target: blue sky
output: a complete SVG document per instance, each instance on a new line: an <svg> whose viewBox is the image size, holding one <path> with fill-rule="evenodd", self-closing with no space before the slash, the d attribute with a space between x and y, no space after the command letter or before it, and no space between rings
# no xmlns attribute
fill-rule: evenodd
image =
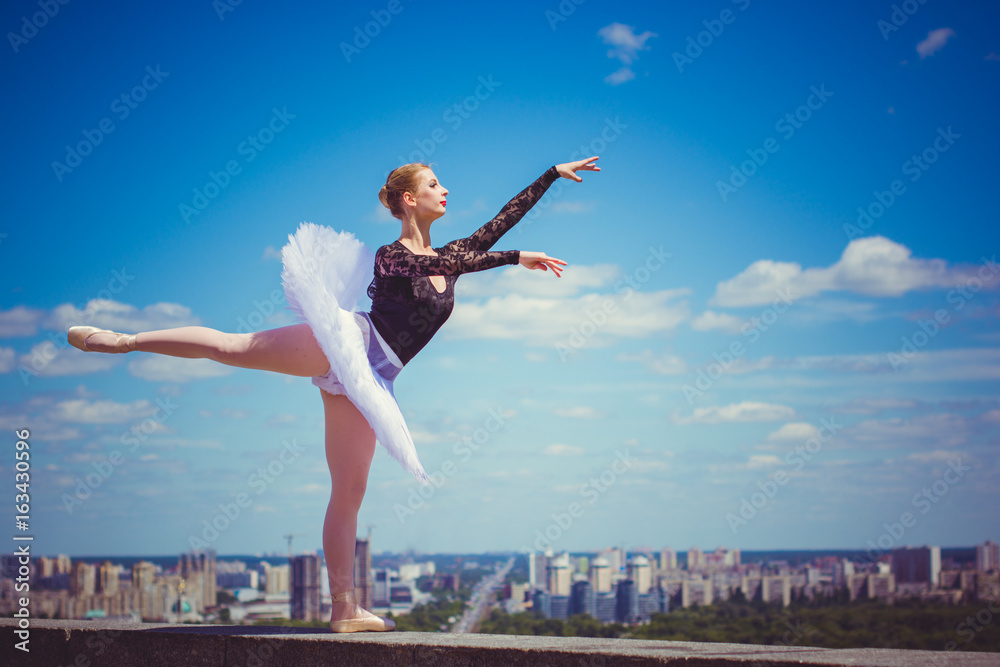
<svg viewBox="0 0 1000 667"><path fill-rule="evenodd" d="M67 4L45 17L43 3L7 2L0 16L7 39L2 78L6 114L0 308L1 422L13 444L16 428L31 430L31 526L37 552L83 554L179 553L197 536L222 553L278 551L292 532L299 548L318 548L328 489L320 395L308 380L150 355L88 355L64 345L66 328L83 322L128 332L195 324L236 332L291 324L280 290L280 248L302 220L350 230L373 249L399 238L399 228L376 199L385 175L403 160L429 160L450 192L448 213L431 228L436 247L472 232L551 165L596 154L602 170L577 183L562 179L496 249L542 250L569 263L562 279L513 267L462 277L453 318L396 379L396 392L426 468L439 483L424 490L379 448L359 521L380 550L473 551L541 546L577 551L605 547L861 548L907 544L970 545L1000 535L1000 432L996 170L1000 8L975 2L913 4L894 16L892 4L851 2L822 6L749 2L424 4L407 1L339 6L204 2ZM13 483L13 446L0 475Z"/></svg>

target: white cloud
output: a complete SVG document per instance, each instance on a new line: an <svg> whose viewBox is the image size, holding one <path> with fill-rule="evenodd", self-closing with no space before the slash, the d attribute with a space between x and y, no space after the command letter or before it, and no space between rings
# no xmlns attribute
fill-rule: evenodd
<svg viewBox="0 0 1000 667"><path fill-rule="evenodd" d="M268 245L264 250L261 259L265 261L281 261L281 251L275 248L274 246Z"/></svg>
<svg viewBox="0 0 1000 667"><path fill-rule="evenodd" d="M117 364L120 356L100 353L87 353L67 345L61 348L57 347L52 341L47 340L34 345L27 354L21 355L19 362L30 374L44 377L83 374L105 371Z"/></svg>
<svg viewBox="0 0 1000 667"><path fill-rule="evenodd" d="M939 28L928 33L927 37L916 46L916 49L922 59L932 55L943 48L949 39L956 36L954 31L950 28Z"/></svg>
<svg viewBox="0 0 1000 667"><path fill-rule="evenodd" d="M620 362L639 362L655 373L666 375L677 375L687 373L687 366L682 358L666 353L657 355L650 350L645 350L639 354L620 354L615 359Z"/></svg>
<svg viewBox="0 0 1000 667"><path fill-rule="evenodd" d="M63 304L55 307L44 323L49 328L59 331L66 331L72 325L88 325L123 333L131 333L200 324L200 320L192 314L189 308L180 304L163 302L149 305L142 309L112 300L91 300L83 310L71 304Z"/></svg>
<svg viewBox="0 0 1000 667"><path fill-rule="evenodd" d="M604 82L610 84L608 85L616 86L631 80L635 78L635 75L629 66L624 66L605 77Z"/></svg>
<svg viewBox="0 0 1000 667"><path fill-rule="evenodd" d="M744 271L730 280L719 283L710 303L721 306L752 306L772 303L782 294L789 294L791 299L814 296L824 291L843 290L873 296L899 296L913 290L957 285L973 275L971 271L949 267L945 260L912 258L909 248L880 236L852 240L838 262L829 267L804 269L797 263L757 260Z"/></svg>
<svg viewBox="0 0 1000 667"><path fill-rule="evenodd" d="M805 441L812 437L818 436L818 429L812 424L805 422L790 422L768 435L765 440L771 442Z"/></svg>
<svg viewBox="0 0 1000 667"><path fill-rule="evenodd" d="M752 470L756 470L778 466L783 464L783 460L775 455L765 454L759 454L757 455L751 455L745 465L746 468Z"/></svg>
<svg viewBox="0 0 1000 667"><path fill-rule="evenodd" d="M618 266L611 264L573 266L558 279L538 271L528 271L519 266L491 271L468 274L456 284L456 294L462 300L478 297L498 297L513 294L536 297L560 297L575 296L587 291L612 286L621 274Z"/></svg>
<svg viewBox="0 0 1000 667"><path fill-rule="evenodd" d="M638 51L650 49L646 44L647 40L658 35L649 31L637 35L635 29L631 26L615 22L600 29L598 34L604 42L612 47L607 54L609 58L617 59L625 65L629 65L637 58Z"/></svg>
<svg viewBox="0 0 1000 667"><path fill-rule="evenodd" d="M153 414L156 408L146 400L140 400L125 404L109 400L90 401L83 399L71 399L54 404L51 416L55 419L63 422L97 424L118 423L137 421Z"/></svg>
<svg viewBox="0 0 1000 667"><path fill-rule="evenodd" d="M581 447L562 444L551 444L542 452L547 455L564 456L571 456L582 455L585 450Z"/></svg>
<svg viewBox="0 0 1000 667"><path fill-rule="evenodd" d="M204 378L225 376L234 372L234 368L208 359L192 359L173 357L162 355L152 355L132 360L127 367L131 375L150 381L167 382L182 382Z"/></svg>
<svg viewBox="0 0 1000 667"><path fill-rule="evenodd" d="M693 319L690 325L692 329L699 331L706 331L714 329L720 329L729 333L737 333L743 325L745 321L741 318L731 315L723 313L718 313L710 310L705 312Z"/></svg>
<svg viewBox="0 0 1000 667"><path fill-rule="evenodd" d="M16 351L12 348L0 347L0 373L8 373L16 368Z"/></svg>
<svg viewBox="0 0 1000 667"><path fill-rule="evenodd" d="M615 22L600 29L598 34L606 44L612 46L607 53L609 58L616 59L622 63L622 67L605 78L605 83L616 86L636 78L630 66L638 57L638 52L650 49L645 43L657 34L647 31L638 35L632 26Z"/></svg>
<svg viewBox="0 0 1000 667"><path fill-rule="evenodd" d="M466 338L522 340L531 345L570 345L573 332L587 332L582 344L589 347L608 345L615 338L642 338L674 329L689 317L688 302L677 299L690 293L686 288L648 292L634 291L627 300L615 295L589 294L575 298L545 298L513 293L474 303L466 303L453 314L444 335L450 338Z"/></svg>
<svg viewBox="0 0 1000 667"><path fill-rule="evenodd" d="M5 338L31 336L37 333L41 320L45 315L45 311L36 309L30 309L24 306L17 306L9 310L0 312L0 338Z"/></svg>
<svg viewBox="0 0 1000 667"><path fill-rule="evenodd" d="M791 407L779 405L748 401L722 406L713 406L695 409L690 417L674 416L674 422L678 424L714 424L726 422L762 422L786 420L795 417L795 412Z"/></svg>

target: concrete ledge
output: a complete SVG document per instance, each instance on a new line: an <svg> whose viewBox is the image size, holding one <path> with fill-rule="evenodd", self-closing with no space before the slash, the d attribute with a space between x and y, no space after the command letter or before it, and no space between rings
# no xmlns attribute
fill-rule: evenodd
<svg viewBox="0 0 1000 667"><path fill-rule="evenodd" d="M502 665L506 667L533 667L540 664L558 666L679 665L705 667L736 665L764 665L782 667L795 665L888 667L935 666L1000 666L1000 654L987 653L915 651L880 649L838 649L616 639L547 637L471 634L462 635L406 632L344 634L318 633L310 629L251 626L135 624L117 622L32 620L28 654L14 648L16 619L0 619L5 640L0 648L0 664L85 667L183 666L238 667L321 665L426 666Z"/></svg>

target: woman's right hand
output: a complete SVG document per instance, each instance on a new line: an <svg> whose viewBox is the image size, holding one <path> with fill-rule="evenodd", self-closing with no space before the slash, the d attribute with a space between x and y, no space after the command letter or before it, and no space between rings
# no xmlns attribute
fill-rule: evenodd
<svg viewBox="0 0 1000 667"><path fill-rule="evenodd" d="M519 263L523 266L529 269L539 269L544 271L551 270L557 277L561 277L562 268L567 264L565 261L547 256L544 252L521 251L519 254Z"/></svg>

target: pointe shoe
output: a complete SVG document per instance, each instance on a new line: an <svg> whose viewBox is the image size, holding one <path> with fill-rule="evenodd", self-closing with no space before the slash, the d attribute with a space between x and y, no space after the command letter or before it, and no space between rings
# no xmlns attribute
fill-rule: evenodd
<svg viewBox="0 0 1000 667"><path fill-rule="evenodd" d="M95 333L111 333L118 337L116 341L114 350L109 353L126 353L136 350L136 335L121 334L108 330L90 326L72 326L68 331L68 342L75 347L86 352L98 351L88 347L86 343L88 338Z"/></svg>
<svg viewBox="0 0 1000 667"><path fill-rule="evenodd" d="M373 631L391 631L395 629L395 621L372 615L365 617L360 617L330 621L330 630L335 633L348 632ZM363 610L357 604L355 592L353 589L332 595L332 602L350 602L355 604L356 610Z"/></svg>

